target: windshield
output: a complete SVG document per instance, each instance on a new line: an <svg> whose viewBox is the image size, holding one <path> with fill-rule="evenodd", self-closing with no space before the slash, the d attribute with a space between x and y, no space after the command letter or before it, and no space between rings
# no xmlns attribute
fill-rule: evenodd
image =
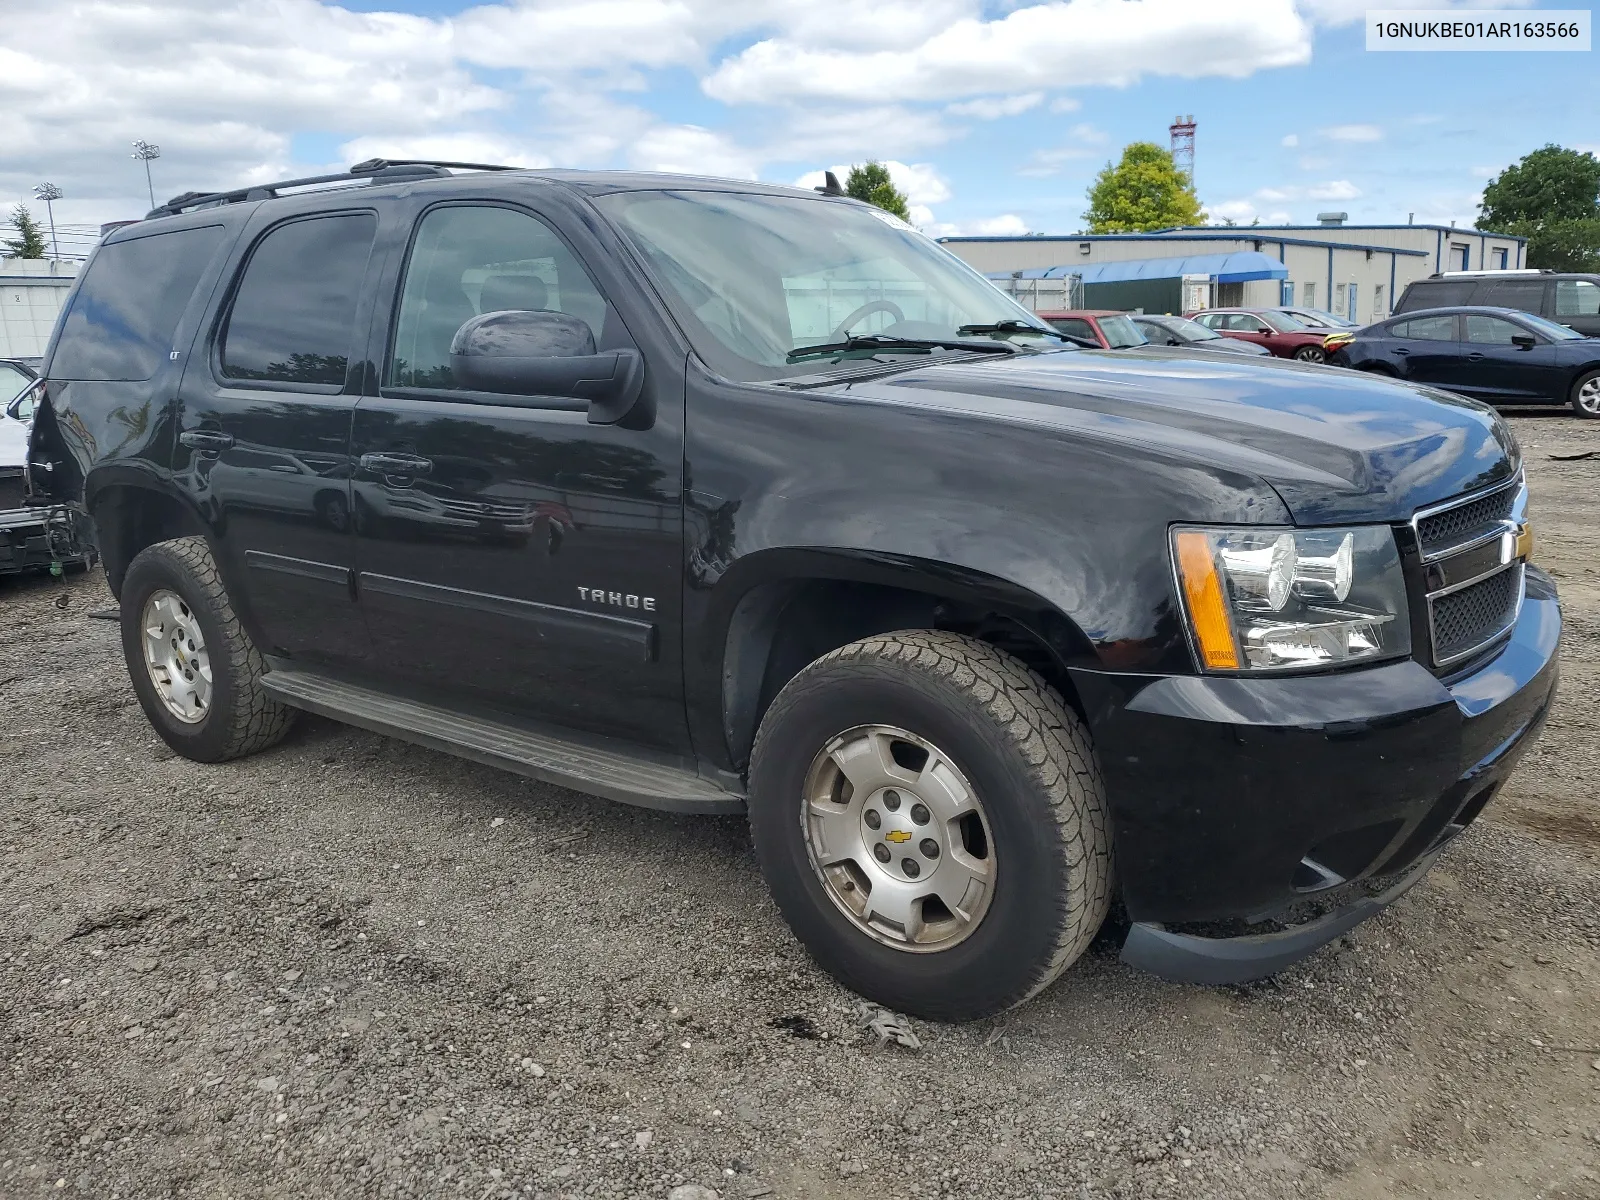
<svg viewBox="0 0 1600 1200"><path fill-rule="evenodd" d="M932 241L879 209L805 197L690 191L640 191L601 196L596 203L626 232L656 275L667 302L702 358L715 370L734 379L763 379L814 372L827 366L826 358L786 361L795 348L838 342L850 334L970 342L994 348L994 336L1054 349L1062 345L1035 316ZM963 327L993 325L1017 321L1041 333L983 335L958 333Z"/></svg>
<svg viewBox="0 0 1600 1200"><path fill-rule="evenodd" d="M1286 313L1270 311L1263 311L1256 314L1266 323L1277 332L1307 332L1308 326Z"/></svg>
<svg viewBox="0 0 1600 1200"><path fill-rule="evenodd" d="M1519 319L1536 331L1554 341L1581 340L1586 336L1568 327L1532 314L1518 313Z"/></svg>
<svg viewBox="0 0 1600 1200"><path fill-rule="evenodd" d="M1188 341L1222 340L1222 335L1210 328L1196 321L1181 317L1171 317L1165 319L1163 323L1166 328L1178 336Z"/></svg>
<svg viewBox="0 0 1600 1200"><path fill-rule="evenodd" d="M1109 347L1113 349L1144 345L1148 344L1148 340L1129 317L1124 316L1099 317L1099 325Z"/></svg>

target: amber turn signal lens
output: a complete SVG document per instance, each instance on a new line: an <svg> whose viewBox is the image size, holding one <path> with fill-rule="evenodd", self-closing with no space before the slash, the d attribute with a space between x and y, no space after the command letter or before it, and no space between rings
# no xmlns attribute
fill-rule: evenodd
<svg viewBox="0 0 1600 1200"><path fill-rule="evenodd" d="M1239 662L1232 622L1208 537L1202 532L1185 531L1176 534L1177 560L1191 622L1204 664L1208 669L1239 669Z"/></svg>

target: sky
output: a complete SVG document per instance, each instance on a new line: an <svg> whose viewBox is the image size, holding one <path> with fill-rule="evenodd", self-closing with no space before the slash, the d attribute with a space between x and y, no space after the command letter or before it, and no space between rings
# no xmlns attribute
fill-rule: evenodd
<svg viewBox="0 0 1600 1200"><path fill-rule="evenodd" d="M1348 211L1352 222L1472 224L1483 183L1520 156L1548 142L1600 151L1594 53L1367 53L1361 2L1340 0L356 0L5 0L0 62L0 203L9 208L46 180L65 191L54 216L75 246L87 245L87 226L141 215L149 205L143 166L130 156L135 138L161 146L152 171L155 198L339 169L374 154L590 168L656 169L804 184L869 157L884 161L911 201L914 223L934 235L1079 232L1092 177L1131 140L1166 141L1175 114L1194 114L1197 190L1211 220L1311 223L1320 211Z"/></svg>

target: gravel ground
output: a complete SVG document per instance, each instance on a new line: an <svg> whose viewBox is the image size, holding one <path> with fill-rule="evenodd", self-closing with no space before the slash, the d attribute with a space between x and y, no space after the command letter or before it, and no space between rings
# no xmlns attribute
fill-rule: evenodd
<svg viewBox="0 0 1600 1200"><path fill-rule="evenodd" d="M107 600L102 579L0 581L0 685L6 698L0 904L9 913L0 981L0 1196L357 1196L832 1197L1600 1197L1600 810L1600 520L1600 458L1559 462L1548 455L1600 447L1600 426L1547 415L1516 419L1532 474L1540 560L1560 577L1568 621L1560 705L1517 777L1421 887L1339 944L1264 985L1216 989L1169 985L1124 968L1102 943L1040 999L991 1023L918 1027L922 1050L877 1046L857 1033L853 998L809 964L765 897L742 821L676 818L606 804L320 720L306 719L281 747L242 762L206 768L175 757L148 729L126 681L114 625L88 616Z"/></svg>

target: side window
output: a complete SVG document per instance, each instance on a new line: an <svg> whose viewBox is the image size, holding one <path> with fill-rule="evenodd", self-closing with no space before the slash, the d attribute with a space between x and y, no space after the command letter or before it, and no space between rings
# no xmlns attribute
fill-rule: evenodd
<svg viewBox="0 0 1600 1200"><path fill-rule="evenodd" d="M1255 317L1244 314L1235 314L1227 317L1228 323L1226 328L1242 332L1261 333L1268 332L1265 324Z"/></svg>
<svg viewBox="0 0 1600 1200"><path fill-rule="evenodd" d="M204 226L109 243L96 251L65 320L49 371L51 378L73 380L140 381L152 378L170 353L176 327L204 271L224 237L220 226Z"/></svg>
<svg viewBox="0 0 1600 1200"><path fill-rule="evenodd" d="M1451 315L1411 319L1390 326L1391 336L1402 339L1411 340L1450 341L1456 340L1456 317Z"/></svg>
<svg viewBox="0 0 1600 1200"><path fill-rule="evenodd" d="M1467 314L1465 318L1465 342L1508 346L1513 344L1513 338L1517 336L1529 336L1527 331L1507 321L1492 316Z"/></svg>
<svg viewBox="0 0 1600 1200"><path fill-rule="evenodd" d="M343 386L355 334L356 309L377 222L369 212L294 220L271 230L256 247L247 262L221 339L221 373L226 379L275 381L328 386Z"/></svg>
<svg viewBox="0 0 1600 1200"><path fill-rule="evenodd" d="M7 363L0 363L0 406L7 404L31 383L33 377L17 367ZM30 419L27 415L20 419ZM31 404L28 409L31 415Z"/></svg>
<svg viewBox="0 0 1600 1200"><path fill-rule="evenodd" d="M1543 280L1495 280L1482 285L1474 295L1474 303L1483 306L1508 308L1536 314L1541 312L1545 287Z"/></svg>
<svg viewBox="0 0 1600 1200"><path fill-rule="evenodd" d="M585 269L551 228L540 220L515 210L488 206L456 206L434 209L423 217L405 270L393 347L384 382L391 386L447 389L456 386L450 364L450 344L463 323L486 312L521 310L560 312L581 319L590 327L597 349L616 348L622 335L619 322Z"/></svg>
<svg viewBox="0 0 1600 1200"><path fill-rule="evenodd" d="M1586 280L1558 280L1556 284L1556 303L1555 316L1560 317L1600 316L1600 286Z"/></svg>

